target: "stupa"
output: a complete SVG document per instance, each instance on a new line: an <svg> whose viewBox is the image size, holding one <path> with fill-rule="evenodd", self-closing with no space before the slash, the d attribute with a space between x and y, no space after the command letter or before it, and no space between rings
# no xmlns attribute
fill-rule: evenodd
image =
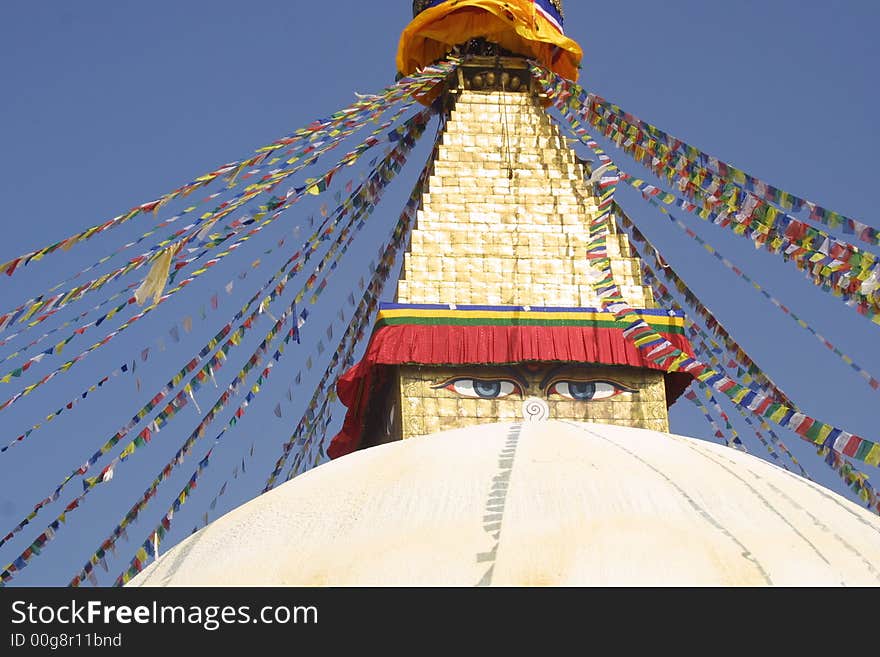
<svg viewBox="0 0 880 657"><path fill-rule="evenodd" d="M399 282L396 303L383 304L365 360L340 380L339 393L350 409L343 432L332 443L329 454L335 457L364 446L487 422L539 417L601 422L668 431L668 408L692 380L685 374L667 374L642 355L623 335L627 325L602 309L596 282L604 277L588 256L592 237L600 231L607 233L605 266L624 298L659 333L689 354L681 316L656 307L649 288L642 285L638 261L631 256L627 237L617 233L608 198L603 196L589 163L581 163L544 110L544 99L531 82L525 56L542 58L546 65L575 76L581 48L562 34L562 6L549 2L414 2L415 19L403 33L397 61L403 74L452 49L465 57L456 77L447 86L445 100L449 116Z"/></svg>
<svg viewBox="0 0 880 657"><path fill-rule="evenodd" d="M658 307L623 234L618 234L599 166L579 160L545 112L547 101L529 75L529 58L569 78L577 77L581 48L564 34L563 4L557 0L416 0L413 20L402 34L396 63L402 75L451 54L462 62L435 102L443 104L446 122L393 302L383 303L365 357L339 380L338 391L349 412L328 452L334 459L222 517L162 556L131 582L135 585L847 585L880 583L880 520L857 505L773 465L727 448L669 433L668 409L691 382L690 375L663 370L626 339L627 325L603 307L602 287L611 285L651 328L684 353L691 353L680 314ZM605 236L603 258L591 258L590 247L598 232Z"/></svg>

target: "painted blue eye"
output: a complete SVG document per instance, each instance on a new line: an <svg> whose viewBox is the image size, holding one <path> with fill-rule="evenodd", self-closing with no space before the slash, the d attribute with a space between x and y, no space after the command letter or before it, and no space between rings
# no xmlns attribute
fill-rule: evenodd
<svg viewBox="0 0 880 657"><path fill-rule="evenodd" d="M577 381L561 380L551 385L547 390L548 394L558 394L565 398L577 401L589 401L607 399L626 392L635 392L635 390L607 381Z"/></svg>
<svg viewBox="0 0 880 657"><path fill-rule="evenodd" d="M586 401L594 398L596 394L597 384L593 382L570 382L564 385L567 385L569 394L573 399Z"/></svg>
<svg viewBox="0 0 880 657"><path fill-rule="evenodd" d="M518 391L519 387L515 382L504 380L485 380L469 378L460 378L445 384L444 388L465 397L483 399L498 399L506 397Z"/></svg>
<svg viewBox="0 0 880 657"><path fill-rule="evenodd" d="M500 381L487 381L473 380L473 389L476 394L482 398L496 398L500 395L502 386Z"/></svg>

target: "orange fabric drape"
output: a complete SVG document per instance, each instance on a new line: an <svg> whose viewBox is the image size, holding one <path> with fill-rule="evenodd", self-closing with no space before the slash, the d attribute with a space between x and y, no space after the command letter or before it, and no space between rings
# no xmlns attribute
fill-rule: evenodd
<svg viewBox="0 0 880 657"><path fill-rule="evenodd" d="M573 40L560 33L545 17L538 13L532 0L449 0L419 13L404 30L401 36L397 56L397 68L403 75L409 75L417 69L440 59L454 46L475 38L482 37L511 51L535 58L546 67L567 79L576 80L583 53L581 47Z"/></svg>

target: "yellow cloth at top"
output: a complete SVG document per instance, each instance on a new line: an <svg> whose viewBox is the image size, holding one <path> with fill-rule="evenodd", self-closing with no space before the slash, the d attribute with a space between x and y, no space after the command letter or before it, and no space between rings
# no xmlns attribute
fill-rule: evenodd
<svg viewBox="0 0 880 657"><path fill-rule="evenodd" d="M454 45L461 44L471 39L482 37L510 51L535 58L548 68L567 79L576 80L583 53L577 42L563 35L554 25L538 12L532 0L448 0L418 14L402 32L397 55L397 68L403 75L409 75L419 68L441 59Z"/></svg>
<svg viewBox="0 0 880 657"><path fill-rule="evenodd" d="M169 276L173 259L182 246L182 241L165 248L153 257L153 264L145 279L135 292L134 297L139 305L143 305L151 296L153 304L158 303L162 296Z"/></svg>

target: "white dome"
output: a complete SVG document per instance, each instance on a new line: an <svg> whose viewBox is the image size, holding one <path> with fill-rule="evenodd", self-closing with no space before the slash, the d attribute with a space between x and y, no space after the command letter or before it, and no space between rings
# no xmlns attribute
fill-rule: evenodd
<svg viewBox="0 0 880 657"><path fill-rule="evenodd" d="M686 437L600 424L551 421L538 423L481 425L366 449L324 465L236 509L170 550L132 581L133 586L292 585L321 586L444 585L874 585L880 584L880 518L837 494L754 457L727 448Z"/></svg>

